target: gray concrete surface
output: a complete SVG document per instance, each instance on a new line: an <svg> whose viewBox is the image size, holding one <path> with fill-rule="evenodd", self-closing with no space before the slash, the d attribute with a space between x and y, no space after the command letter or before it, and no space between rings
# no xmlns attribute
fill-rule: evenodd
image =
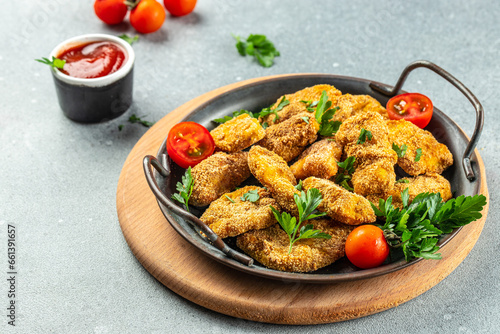
<svg viewBox="0 0 500 334"><path fill-rule="evenodd" d="M107 27L94 16L91 1L48 0L3 2L0 20L3 34L0 44L0 333L386 333L500 333L500 275L498 229L500 188L498 183L500 119L497 100L500 87L500 2L496 1L279 1L244 1L200 0L193 15L181 18L168 17L160 32L142 37L136 45L135 94L133 106L124 116L110 122L93 125L76 124L65 118L58 105L49 69L32 60L47 55L56 44L69 37L93 32L134 34L130 26ZM273 74L303 72L321 72L365 78L392 84L405 66L416 59L429 59L452 73L476 94L486 110L485 128L478 147L485 164L490 195L490 211L484 230L472 252L454 272L432 289L407 303L381 313L352 321L318 326L279 326L242 320L215 313L183 299L155 280L138 262L129 249L120 230L115 207L115 193L120 170L130 150L147 129L126 121L134 113L151 121L158 120L178 106L205 92L241 80ZM475 117L471 105L451 86L431 72L419 70L408 79L405 89L431 95L435 105L446 112L470 135ZM282 53L273 67L266 69L237 54L231 34L265 33ZM9 299L7 233L8 225L16 226L16 327L8 326ZM118 131L119 124L126 124L122 132Z"/></svg>

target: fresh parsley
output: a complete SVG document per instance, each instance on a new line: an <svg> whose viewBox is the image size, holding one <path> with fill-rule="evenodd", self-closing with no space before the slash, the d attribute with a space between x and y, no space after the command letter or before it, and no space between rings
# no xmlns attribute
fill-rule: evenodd
<svg viewBox="0 0 500 334"><path fill-rule="evenodd" d="M238 51L241 56L245 56L247 55L254 56L260 65L264 67L271 67L274 63L274 58L281 55L275 47L273 43L267 39L266 35L255 34L251 34L245 41L241 40L239 36L232 36L237 40L236 47Z"/></svg>
<svg viewBox="0 0 500 334"><path fill-rule="evenodd" d="M422 150L421 148L417 148L416 151L416 155L414 161L416 162L420 161L420 159L422 155Z"/></svg>
<svg viewBox="0 0 500 334"><path fill-rule="evenodd" d="M243 201L256 202L258 199L259 201L260 196L257 189L255 189L247 192L242 196L240 197L241 201Z"/></svg>
<svg viewBox="0 0 500 334"><path fill-rule="evenodd" d="M155 124L155 122L150 122L142 119L134 114L133 114L129 117L128 121L132 124L137 123L149 128ZM118 128L121 132L124 126L124 125L119 125Z"/></svg>
<svg viewBox="0 0 500 334"><path fill-rule="evenodd" d="M300 228L303 222L307 220L319 217L326 215L326 213L315 211L317 207L322 201L322 196L318 189L312 188L307 191L307 193L301 190L301 195L294 194L294 200L297 205L299 216L299 221L286 212L281 213L272 206L270 207L275 217L280 225L287 234L289 238L290 245L289 246L289 255L292 251L292 247L295 242L301 239L316 238L330 239L331 235L324 233L319 230L314 230L312 224L308 224ZM298 231L300 235L296 235Z"/></svg>
<svg viewBox="0 0 500 334"><path fill-rule="evenodd" d="M278 111L281 111L284 107L290 103L284 95L276 107L277 108L271 109L272 106L264 108L259 112L254 113L254 112L248 110L242 109L238 111L234 111L231 116L225 116L221 118L214 119L211 121L222 124L226 122L245 113L256 119L267 116L270 114L275 114L275 120L279 119ZM264 129L268 127L268 125L265 121L262 125Z"/></svg>
<svg viewBox="0 0 500 334"><path fill-rule="evenodd" d="M297 189L298 191L302 191L303 187L302 184L302 180L299 180L298 184L294 186L296 190Z"/></svg>
<svg viewBox="0 0 500 334"><path fill-rule="evenodd" d="M335 183L338 184L346 189L350 191L351 191L355 190L350 186L348 182L350 181L355 170L354 166L355 158L354 156L349 156L351 157L346 158L346 160L342 162L337 162L337 164L340 169L335 178Z"/></svg>
<svg viewBox="0 0 500 334"><path fill-rule="evenodd" d="M357 141L357 144L363 144L367 141L365 140L369 140L371 141L373 137L371 131L364 129L363 127L360 132L360 134Z"/></svg>
<svg viewBox="0 0 500 334"><path fill-rule="evenodd" d="M404 144L400 147L395 143L392 144L392 148L397 154L398 158L401 158L405 156L408 146Z"/></svg>
<svg viewBox="0 0 500 334"><path fill-rule="evenodd" d="M315 112L315 117L320 126L318 133L323 136L327 136L328 137L334 135L338 130L341 124L340 120L331 122L331 120L335 113L339 108L337 107L331 109L332 101L328 100L328 96L326 92L327 91L323 91L319 101L314 102L301 100L301 102L306 103L306 109L311 112Z"/></svg>
<svg viewBox="0 0 500 334"><path fill-rule="evenodd" d="M230 202L235 203L235 201L226 194L224 195Z"/></svg>
<svg viewBox="0 0 500 334"><path fill-rule="evenodd" d="M182 184L181 182L177 182L176 186L176 190L180 193L176 193L172 195L172 199L173 199L185 205L187 211L189 212L189 208L188 203L190 197L193 189L193 179L191 173L191 167L188 167L188 168L185 173L182 177Z"/></svg>
<svg viewBox="0 0 500 334"><path fill-rule="evenodd" d="M59 59L53 56L52 55L52 60L50 60L47 58L43 57L40 59L36 59L34 60L50 66L53 68L63 69L64 66L66 62L67 61Z"/></svg>
<svg viewBox="0 0 500 334"><path fill-rule="evenodd" d="M118 37L124 40L130 44L131 46L134 42L138 41L139 37L140 36L136 35L133 37L131 37L126 34L123 34L119 36Z"/></svg>
<svg viewBox="0 0 500 334"><path fill-rule="evenodd" d="M302 120L308 124L309 124L309 117L305 116L300 118L302 119Z"/></svg>
<svg viewBox="0 0 500 334"><path fill-rule="evenodd" d="M392 204L392 195L385 200L380 199L378 208L372 203L372 207L376 215L385 219L385 224L381 227L390 246L402 248L406 261L410 261L415 258L440 259L441 255L437 253L439 249L438 242L441 235L445 233L451 233L454 229L468 224L482 217L481 212L486 203L485 195L463 196L443 202L440 193L422 193L416 196L409 205L408 187L401 194L403 205L402 209L395 208Z"/></svg>
<svg viewBox="0 0 500 334"><path fill-rule="evenodd" d="M242 109L238 111L234 111L232 114L232 116L225 116L221 118L214 119L211 121L222 124L226 122L243 114L249 114L250 116L255 118L254 114L250 111L243 109Z"/></svg>
<svg viewBox="0 0 500 334"><path fill-rule="evenodd" d="M396 183L405 183L405 184L409 183L409 180L407 179L400 179L396 180Z"/></svg>

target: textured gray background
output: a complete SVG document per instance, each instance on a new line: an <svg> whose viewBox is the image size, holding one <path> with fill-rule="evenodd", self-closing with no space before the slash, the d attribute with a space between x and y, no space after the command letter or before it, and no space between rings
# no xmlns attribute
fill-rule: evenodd
<svg viewBox="0 0 500 334"><path fill-rule="evenodd" d="M498 197L499 134L498 93L500 86L500 1L280 1L244 1L200 0L193 15L181 18L168 17L161 31L142 37L134 47L136 54L134 105L125 115L107 123L92 125L76 124L65 118L58 106L49 69L32 60L47 55L56 44L69 37L94 32L134 34L133 29L127 25L111 28L104 25L94 16L91 1L48 0L3 2L0 18L3 36L0 40L0 288L0 332L45 333L248 333L265 332L292 333L498 333L500 328L499 285ZM416 59L429 59L452 73L475 93L486 110L485 128L478 147L485 164L490 195L490 209L485 228L474 249L461 265L441 283L422 295L391 310L356 320L320 326L279 326L246 321L218 314L183 299L155 280L134 257L123 238L116 215L115 196L118 177L128 153L147 129L125 121L133 113L153 121L158 120L178 106L203 93L236 81L273 74L304 72L317 72L353 76L393 84L404 66ZM474 112L468 101L446 82L427 70L417 70L407 81L404 89L430 95L436 106L447 113L470 135L473 128ZM231 34L265 33L282 53L273 67L266 69L237 54ZM6 324L7 304L7 224L16 224L18 245L17 320L15 330ZM118 124L126 124L122 132L118 131Z"/></svg>

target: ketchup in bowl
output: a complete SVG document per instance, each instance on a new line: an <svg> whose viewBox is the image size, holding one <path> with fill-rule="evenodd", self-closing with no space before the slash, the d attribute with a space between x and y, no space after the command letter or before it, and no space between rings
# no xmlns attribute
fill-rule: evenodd
<svg viewBox="0 0 500 334"><path fill-rule="evenodd" d="M74 46L62 52L56 57L67 62L60 71L67 75L77 78L89 79L102 77L115 72L121 68L127 59L125 50L119 45L110 41L103 41L99 42L92 42Z"/></svg>

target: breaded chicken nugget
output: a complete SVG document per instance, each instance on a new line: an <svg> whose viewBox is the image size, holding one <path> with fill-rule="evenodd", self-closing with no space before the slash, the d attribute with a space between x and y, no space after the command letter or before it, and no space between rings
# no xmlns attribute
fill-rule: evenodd
<svg viewBox="0 0 500 334"><path fill-rule="evenodd" d="M218 198L223 194L232 190L251 175L248 165L248 152L240 152L230 153L218 152L204 160L192 168L191 172L193 179L193 190L188 203L195 206L206 206Z"/></svg>
<svg viewBox="0 0 500 334"><path fill-rule="evenodd" d="M378 144L386 147L391 148L389 141L389 131L386 122L382 116L376 112L372 111L368 111L353 116L342 122L335 136L335 140L342 146L353 145L358 145L369 146ZM360 136L362 129L370 131L372 136L371 141L367 138L364 144L356 144Z"/></svg>
<svg viewBox="0 0 500 334"><path fill-rule="evenodd" d="M260 118L261 123L266 123L270 126L271 125L280 123L300 113L307 112L307 105L313 102L319 101L323 91L326 91L328 99L332 101L332 105L336 105L336 101L340 97L342 93L332 85L322 84L305 88L294 93L284 95L285 99L289 101L290 103L277 112L279 117L278 119L275 119L275 115L271 114L261 119ZM283 97L282 95L270 109L276 109ZM301 102L302 101L310 102L309 103Z"/></svg>
<svg viewBox="0 0 500 334"><path fill-rule="evenodd" d="M298 213L296 204L294 200L294 194L300 195L300 192L295 188L296 180L293 174L290 170L286 162L278 155L260 146L256 145L251 148L248 155L248 164L251 172L261 184L265 186L270 191L272 196L284 210L295 215Z"/></svg>
<svg viewBox="0 0 500 334"><path fill-rule="evenodd" d="M230 193L225 194L210 204L210 205L200 218L206 224L217 234L222 238L233 237L248 231L266 228L275 224L276 220L273 213L270 208L271 205L278 210L280 208L276 201L270 197L270 193L266 189L255 186L247 186ZM247 200L243 201L242 196L250 191L256 191L259 196L259 200L252 202Z"/></svg>
<svg viewBox="0 0 500 334"><path fill-rule="evenodd" d="M407 146L406 154L402 158L398 158L398 165L407 173L414 176L427 173L441 173L447 168L453 164L453 157L447 146L438 142L430 132L422 129L410 122L405 120L392 120L387 122L389 130L389 135L390 141L398 145L398 147ZM417 154L417 149L421 149L421 155L419 161L415 161Z"/></svg>
<svg viewBox="0 0 500 334"><path fill-rule="evenodd" d="M368 95L358 95L344 94L338 98L337 103L332 105L339 107L332 119L334 121L339 121L343 122L352 116L369 111L377 112L385 119L389 119L386 110L377 100L372 97Z"/></svg>
<svg viewBox="0 0 500 334"><path fill-rule="evenodd" d="M292 251L289 255L289 240L288 236L281 227L277 224L266 229L251 231L237 237L237 246L250 256L265 266L272 269L290 272L310 272L329 265L345 255L345 242L349 233L353 230L354 227L338 223L328 219L307 220L304 224L312 224L314 228L331 235L332 239L305 239L297 241L292 247Z"/></svg>
<svg viewBox="0 0 500 334"><path fill-rule="evenodd" d="M230 120L225 123L221 124L210 132L218 149L230 153L242 150L261 140L265 135L265 131L258 121L258 120L252 117L248 114L243 114Z"/></svg>
<svg viewBox="0 0 500 334"><path fill-rule="evenodd" d="M394 163L381 159L362 168L357 168L353 174L351 180L353 187L355 193L365 196L371 194L379 194L393 189L396 179L396 175L394 171Z"/></svg>
<svg viewBox="0 0 500 334"><path fill-rule="evenodd" d="M338 168L337 162L341 159L342 153L342 147L336 143L334 139L324 139L314 143L300 155L298 161L293 164L290 168L296 179L304 179L310 176L316 176L316 177L328 179L336 175Z"/></svg>
<svg viewBox="0 0 500 334"><path fill-rule="evenodd" d="M316 120L313 114L306 112L294 116L286 121L274 125L267 128L265 137L257 144L274 152L283 158L287 162L298 156L299 154L303 152L306 146L313 143L317 138L317 133L319 129L319 125Z"/></svg>
<svg viewBox="0 0 500 334"><path fill-rule="evenodd" d="M321 192L323 199L317 208L319 211L327 213L327 215L333 219L345 224L354 225L358 225L366 223L372 223L376 221L376 216L368 200L362 196L350 192L331 181L314 177L309 177L303 181L303 187L306 191L310 189L315 188Z"/></svg>

